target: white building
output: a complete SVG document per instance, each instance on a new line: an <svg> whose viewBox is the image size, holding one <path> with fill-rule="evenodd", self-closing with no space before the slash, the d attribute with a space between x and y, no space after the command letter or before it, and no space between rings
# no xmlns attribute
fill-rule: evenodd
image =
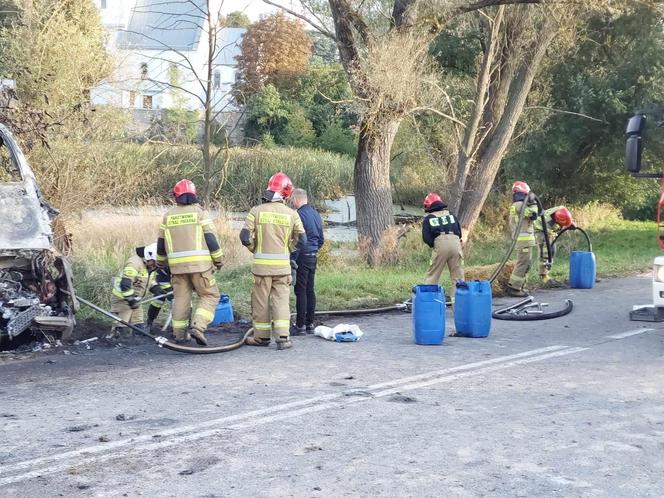
<svg viewBox="0 0 664 498"><path fill-rule="evenodd" d="M95 0L108 36L107 48L116 60L116 68L111 78L91 92L92 103L99 105L112 105L128 109L165 109L180 107L192 110L204 110L208 62L208 44L207 21L204 17L207 6L207 0ZM235 80L236 66L235 58L240 52L240 44L245 28L224 28L219 31L212 68L213 93L212 98L214 111L231 110L230 89ZM221 0L212 0L211 5L212 12L218 12Z"/></svg>

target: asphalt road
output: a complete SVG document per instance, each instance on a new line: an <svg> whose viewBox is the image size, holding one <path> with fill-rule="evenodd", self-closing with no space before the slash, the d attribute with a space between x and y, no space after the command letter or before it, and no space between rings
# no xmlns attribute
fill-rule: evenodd
<svg viewBox="0 0 664 498"><path fill-rule="evenodd" d="M570 296L577 305L571 315L550 321L523 323L494 321L489 339L448 338L438 347L415 346L411 338L410 315L397 313L352 319L366 334L359 343L336 344L315 337L295 338L295 348L285 351L247 347L223 355L195 356L172 353L144 343L127 348L87 350L77 355L54 353L0 363L0 427L0 496L437 496L664 496L664 325L628 321L631 305L648 302L650 291L648 278L605 280L592 291L552 291L535 294L539 300L556 303Z"/></svg>

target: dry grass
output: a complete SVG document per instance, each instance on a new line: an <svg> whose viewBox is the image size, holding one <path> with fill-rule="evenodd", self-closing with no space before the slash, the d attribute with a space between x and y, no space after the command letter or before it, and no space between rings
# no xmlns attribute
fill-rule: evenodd
<svg viewBox="0 0 664 498"><path fill-rule="evenodd" d="M506 291L508 282L515 264L513 261L508 261L503 268L498 276L492 284L493 297L500 297L506 295ZM465 267L465 278L467 281L476 280L488 280L496 268L497 264L492 265L469 267Z"/></svg>

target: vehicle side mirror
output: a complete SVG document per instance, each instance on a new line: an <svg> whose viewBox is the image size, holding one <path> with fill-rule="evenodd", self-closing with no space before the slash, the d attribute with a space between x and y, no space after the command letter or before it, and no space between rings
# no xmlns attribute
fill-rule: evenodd
<svg viewBox="0 0 664 498"><path fill-rule="evenodd" d="M626 129L627 139L626 144L625 165L627 170L631 173L639 173L641 169L642 145L642 139L641 135L645 125L646 117L644 114L636 114L630 118Z"/></svg>

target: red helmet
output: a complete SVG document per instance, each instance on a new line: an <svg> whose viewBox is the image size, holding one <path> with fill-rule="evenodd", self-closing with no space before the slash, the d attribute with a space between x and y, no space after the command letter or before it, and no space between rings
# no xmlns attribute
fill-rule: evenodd
<svg viewBox="0 0 664 498"><path fill-rule="evenodd" d="M518 193L529 194L530 192L530 188L527 183L526 183L522 181L517 181L513 183L512 188L512 192L514 193Z"/></svg>
<svg viewBox="0 0 664 498"><path fill-rule="evenodd" d="M553 220L559 225L564 228L571 226L573 224L573 220L572 216L570 212L567 208L563 207L553 212Z"/></svg>
<svg viewBox="0 0 664 498"><path fill-rule="evenodd" d="M423 204L423 206L425 210L430 208L435 202L442 202L442 200L440 196L436 193L430 192L425 198Z"/></svg>
<svg viewBox="0 0 664 498"><path fill-rule="evenodd" d="M173 192L176 198L184 194L191 194L196 195L196 188L193 182L187 179L182 179L176 183L173 189Z"/></svg>
<svg viewBox="0 0 664 498"><path fill-rule="evenodd" d="M279 193L283 199L289 198L292 193L294 189L293 184L291 180L286 174L282 172L278 172L271 177L268 183L267 190L275 193Z"/></svg>

